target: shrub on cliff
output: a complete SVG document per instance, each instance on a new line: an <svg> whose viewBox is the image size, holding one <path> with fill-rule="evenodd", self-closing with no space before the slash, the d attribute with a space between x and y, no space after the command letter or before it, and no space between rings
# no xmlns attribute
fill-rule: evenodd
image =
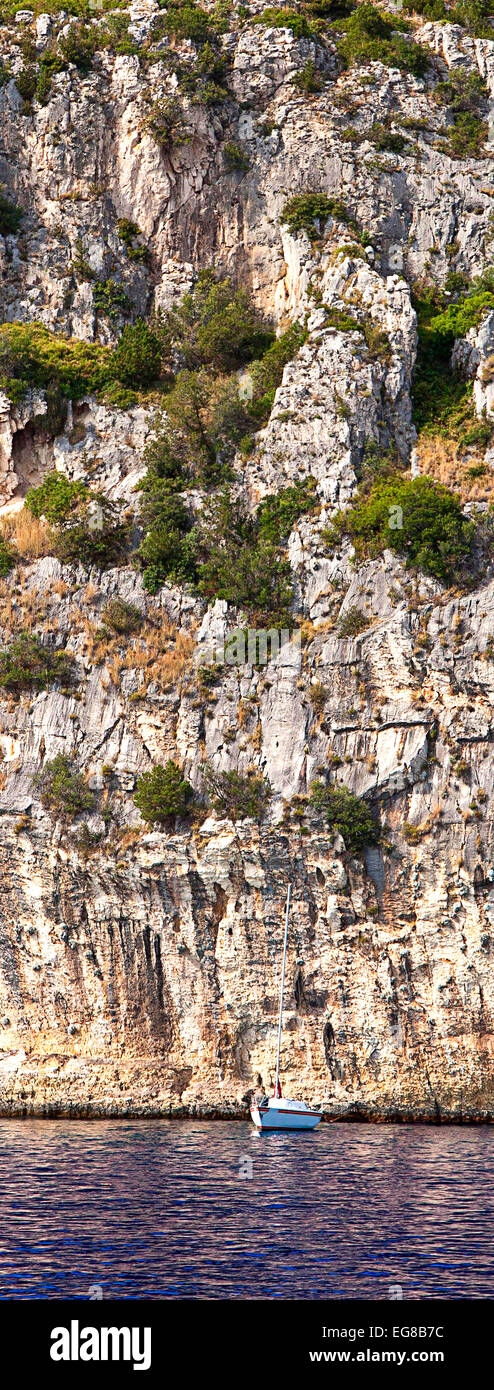
<svg viewBox="0 0 494 1390"><path fill-rule="evenodd" d="M92 812L95 808L95 796L88 788L81 773L75 768L70 758L59 753L53 760L45 764L43 770L35 777L34 783L40 792L42 805L56 816L60 816L64 819L71 819L83 812Z"/></svg>
<svg viewBox="0 0 494 1390"><path fill-rule="evenodd" d="M254 517L246 513L226 489L204 508L195 529L199 592L210 598L221 598L242 609L260 626L289 627L293 593L291 569L284 550L290 532L298 517L314 508L316 499L310 480L293 486L265 499Z"/></svg>
<svg viewBox="0 0 494 1390"><path fill-rule="evenodd" d="M162 321L163 337L170 353L179 352L187 368L194 369L207 366L221 372L229 372L260 356L273 341L274 335L258 314L247 290L242 287L236 289L229 278L218 279L213 270L205 270L199 273L194 289L185 295L177 309L164 317Z"/></svg>
<svg viewBox="0 0 494 1390"><path fill-rule="evenodd" d="M44 517L52 525L51 540L51 552L64 563L81 563L88 566L93 565L105 568L119 561L125 550L128 538L128 527L120 522L117 509L104 495L92 491L80 480L68 480L65 475L54 472L48 475L40 486L27 491L25 503L27 510L37 517Z"/></svg>
<svg viewBox="0 0 494 1390"><path fill-rule="evenodd" d="M59 46L63 56L67 62L74 65L82 75L87 75L91 69L95 53L98 48L98 33L93 28L81 23L71 23L66 34L62 34L59 40Z"/></svg>
<svg viewBox="0 0 494 1390"><path fill-rule="evenodd" d="M250 774L244 775L234 770L227 772L217 772L208 764L205 770L205 784L215 810L219 814L235 820L250 818L260 821L265 814L272 792L268 781L260 775Z"/></svg>
<svg viewBox="0 0 494 1390"><path fill-rule="evenodd" d="M57 650L44 646L37 636L24 631L14 638L4 650L0 651L0 687L5 690L17 693L25 689L44 689L55 682L69 683L73 673L73 658L63 650Z"/></svg>
<svg viewBox="0 0 494 1390"><path fill-rule="evenodd" d="M139 238L142 238L143 234L137 224L127 219L120 219L117 224L118 235L126 249L127 255L130 259L139 262L146 262L149 257L149 252L147 246L142 244Z"/></svg>
<svg viewBox="0 0 494 1390"><path fill-rule="evenodd" d="M157 765L149 772L142 773L138 778L134 801L145 821L151 824L167 824L175 817L184 817L190 808L193 797L193 790L176 763L170 759L165 766Z"/></svg>
<svg viewBox="0 0 494 1390"><path fill-rule="evenodd" d="M18 556L12 550L3 536L0 536L0 577L5 577L10 571L16 563Z"/></svg>
<svg viewBox="0 0 494 1390"><path fill-rule="evenodd" d="M260 15L252 16L252 23L261 24L273 28L290 29L297 38L304 37L310 37L312 31L304 15L299 14L288 8L267 7Z"/></svg>
<svg viewBox="0 0 494 1390"><path fill-rule="evenodd" d="M260 360L253 363L250 372L252 383L252 400L249 408L250 414L257 425L270 414L274 401L276 389L281 383L285 366L294 358L307 337L307 331L303 325L297 322L272 342Z"/></svg>
<svg viewBox="0 0 494 1390"><path fill-rule="evenodd" d="M178 100L173 98L156 99L149 108L143 122L143 129L149 133L163 150L169 151L174 146L189 143L192 137L186 122L182 108Z"/></svg>
<svg viewBox="0 0 494 1390"><path fill-rule="evenodd" d="M344 536L351 538L358 556L375 556L388 548L403 556L408 566L446 583L452 582L465 567L471 554L475 529L473 523L464 517L458 498L445 487L426 477L418 477L411 480L398 475L361 490L356 503L345 512L339 512L326 534L331 544Z"/></svg>
<svg viewBox="0 0 494 1390"><path fill-rule="evenodd" d="M0 235L4 236L15 234L19 227L23 214L23 210L3 195L0 195Z"/></svg>
<svg viewBox="0 0 494 1390"><path fill-rule="evenodd" d="M35 488L30 488L26 494L25 505L28 511L37 518L44 516L50 523L57 524L65 520L76 509L80 502L88 497L88 488L81 480L71 481L63 473L53 472L46 476L41 485Z"/></svg>
<svg viewBox="0 0 494 1390"><path fill-rule="evenodd" d="M260 536L255 519L246 514L226 491L213 498L202 513L197 527L198 583L199 591L208 598L224 599L249 613L259 626L271 625L288 626L292 596L292 578L289 564L279 553L279 547L266 536Z"/></svg>
<svg viewBox="0 0 494 1390"><path fill-rule="evenodd" d="M494 7L493 0L461 0L455 5L445 4L443 0L404 0L403 8L408 13L420 15L424 20L433 21L445 20L450 23L459 24L475 37L480 38L492 38L493 34L491 19L494 14Z"/></svg>
<svg viewBox="0 0 494 1390"><path fill-rule="evenodd" d="M342 835L347 850L356 854L369 845L376 844L380 837L380 829L373 818L370 810L365 801L354 794L345 786L334 784L328 785L318 780L313 782L310 791L310 800L313 807L322 813L328 826Z"/></svg>
<svg viewBox="0 0 494 1390"><path fill-rule="evenodd" d="M114 351L111 365L113 376L125 386L143 388L148 386L159 377L161 368L161 345L158 337L141 318L134 324L125 327Z"/></svg>
<svg viewBox="0 0 494 1390"><path fill-rule="evenodd" d="M309 191L292 197L285 203L281 217L281 221L286 224L293 237L304 230L312 241L322 235L326 221L330 216L343 223L350 223L351 219L345 205L338 200L319 192L313 192Z"/></svg>
<svg viewBox="0 0 494 1390"><path fill-rule="evenodd" d="M448 109L453 118L453 126L445 132L447 144L447 152L453 159L485 158L485 143L488 138L487 114L488 110L488 93L485 83L477 73L470 73L465 68L451 69L447 80L438 82L434 92L435 100Z"/></svg>
<svg viewBox="0 0 494 1390"><path fill-rule="evenodd" d="M107 568L119 563L124 555L128 542L128 529L125 523L119 522L117 509L104 495L89 493L87 499L69 519L52 532L52 552L63 563L80 563L87 567Z"/></svg>
<svg viewBox="0 0 494 1390"><path fill-rule="evenodd" d="M142 496L140 519L146 529L146 534L139 548L137 559L143 571L143 585L151 593L156 593L164 582L182 584L193 581L196 576L195 546L192 534L193 521L191 515L182 498L177 493L170 493L161 479L148 477Z"/></svg>
<svg viewBox="0 0 494 1390"><path fill-rule="evenodd" d="M430 63L429 54L419 45L396 31L400 29L406 30L408 25L395 16L389 16L366 0L352 12L349 18L341 22L341 27L345 29L344 37L337 42L341 55L347 64L367 64L374 61L378 61L390 67L397 67L410 72L417 76L423 76Z"/></svg>
<svg viewBox="0 0 494 1390"><path fill-rule="evenodd" d="M11 399L19 400L31 386L48 387L56 377L63 395L76 399L102 388L115 374L110 371L112 355L111 350L98 344L92 344L73 339L66 339L51 332L38 322L25 323L5 323L0 326L0 374L5 384L5 388Z"/></svg>
<svg viewBox="0 0 494 1390"><path fill-rule="evenodd" d="M173 477L178 488L195 483L209 488L232 477L230 464L236 444L242 436L248 424L248 413L239 395L237 377L217 378L204 369L197 371L184 370L178 373L173 386L166 396L166 414L162 417L158 427L158 439L147 452L147 459L171 489Z"/></svg>
<svg viewBox="0 0 494 1390"><path fill-rule="evenodd" d="M143 616L138 608L119 597L107 601L102 615L105 622L117 635L127 635L137 632L142 624Z"/></svg>
<svg viewBox="0 0 494 1390"><path fill-rule="evenodd" d="M187 39L200 44L205 43L210 36L210 18L207 12L197 5L188 0L181 4L174 4L167 6L162 22L163 31L179 39Z"/></svg>

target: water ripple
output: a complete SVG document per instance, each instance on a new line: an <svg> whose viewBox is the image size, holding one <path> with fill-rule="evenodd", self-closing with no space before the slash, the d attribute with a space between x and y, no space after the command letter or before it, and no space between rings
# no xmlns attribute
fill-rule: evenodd
<svg viewBox="0 0 494 1390"><path fill-rule="evenodd" d="M485 1298L494 1296L494 1263L491 1251L494 1216L494 1129L326 1124L313 1134L258 1134L244 1123L7 1121L0 1122L1 1189L0 1194L0 1298L85 1298L94 1284L109 1298L388 1298L391 1284L400 1284L405 1298Z"/></svg>

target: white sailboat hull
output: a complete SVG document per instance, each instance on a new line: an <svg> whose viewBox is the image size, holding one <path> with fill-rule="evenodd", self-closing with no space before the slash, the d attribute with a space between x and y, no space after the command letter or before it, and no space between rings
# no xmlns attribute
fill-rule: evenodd
<svg viewBox="0 0 494 1390"><path fill-rule="evenodd" d="M278 1101L270 1100L268 1106L251 1106L251 1117L258 1131L277 1130L314 1130L323 1117L320 1109L308 1107L304 1102L285 1101L281 1097Z"/></svg>

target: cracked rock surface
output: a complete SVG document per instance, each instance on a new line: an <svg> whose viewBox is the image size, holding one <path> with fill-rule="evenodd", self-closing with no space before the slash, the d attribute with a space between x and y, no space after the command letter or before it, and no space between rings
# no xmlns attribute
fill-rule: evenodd
<svg viewBox="0 0 494 1390"><path fill-rule="evenodd" d="M0 88L2 190L25 210L20 229L0 238L2 321L38 322L65 336L111 345L117 330L94 310L90 278L78 278L73 263L81 247L91 275L118 277L136 317L175 306L204 265L247 283L258 307L281 330L295 320L306 323L307 339L284 371L271 414L247 460L237 457L238 488L247 507L306 476L316 480L317 509L294 526L287 546L294 586L293 639L267 666L225 666L206 694L199 681L210 652L243 617L170 584L151 597L132 563L101 571L34 556L0 580L1 646L27 628L74 658L77 684L11 695L0 690L0 1111L5 1114L240 1116L274 1077L283 908L288 880L293 884L281 1066L283 1091L321 1103L332 1118L491 1120L494 1114L494 868L493 835L494 568L467 594L411 573L392 552L357 563L348 541L331 553L323 537L326 524L356 493L366 448L394 449L408 467L416 442L410 401L418 332L410 285L430 270L442 285L452 264L469 276L482 272L492 223L491 143L480 158L452 159L436 145L442 118L433 94L436 78L460 67L481 75L494 102L494 40L470 38L458 25L415 23L415 38L435 57L437 75L420 78L376 62L342 72L335 46L254 21L264 8L257 3L221 37L230 65L230 99L220 108L184 98L189 140L165 152L144 127L149 103L176 91L162 35L147 65L136 54L99 52L86 76L72 64L52 77L49 100L24 103L16 85L20 29L32 34L40 54L68 17L34 15L1 31L10 75ZM122 409L92 397L72 402L63 435L46 432L46 396L33 388L18 405L0 393L0 514L20 510L26 491L54 469L99 489L123 512L132 515L157 412L153 403ZM208 818L162 831L145 827L133 799L139 773L174 758L197 791L205 758L218 770L263 773L274 791L265 821ZM355 858L302 799L298 821L285 810L329 766L338 782L379 805L384 840ZM42 805L37 778L45 761L72 753L95 798L93 812L68 828ZM280 221L286 199L302 184L343 203L369 236L365 249L334 213L317 244ZM494 418L494 313L454 345L454 361L472 382L476 414ZM98 638L106 604L117 596L139 609L144 627L128 645ZM387 118L410 135L401 153L375 152L371 127ZM160 10L146 0L127 11L136 46L147 44ZM147 261L130 258L117 229L120 219L132 219L149 249ZM308 94L292 82L309 61L321 72L321 91ZM240 139L249 168L227 172L222 147ZM387 353L372 352L362 330L369 323L386 334ZM354 608L366 619L358 635L343 636L340 625ZM347 141L348 103L360 142ZM314 698L314 685L324 686L324 708ZM347 312L357 328L334 326Z"/></svg>

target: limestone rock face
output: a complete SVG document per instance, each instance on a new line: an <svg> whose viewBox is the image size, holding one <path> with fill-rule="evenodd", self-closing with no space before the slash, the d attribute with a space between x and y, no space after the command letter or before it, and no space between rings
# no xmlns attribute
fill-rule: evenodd
<svg viewBox="0 0 494 1390"><path fill-rule="evenodd" d="M458 68L481 77L494 101L494 40L472 38L456 25L425 24L414 31L437 63L422 79L376 62L342 72L335 41L262 22L261 2L234 16L220 37L228 72L229 100L201 102L180 87L174 63L196 61L194 45L167 36L155 0L136 0L126 12L131 42L101 46L85 74L70 62L53 74L45 97L22 98L15 79L25 65L18 39L28 35L40 56L69 23L67 15L22 13L2 32L5 78L0 87L2 194L24 210L19 228L0 237L2 322L30 324L112 348L126 316L102 314L93 288L109 280L124 289L132 318L173 308L206 265L240 280L279 332L295 321L305 328L304 342L284 370L271 412L249 455L235 457L237 494L252 512L263 498L310 476L315 480L316 509L294 524L287 547L295 596L286 644L263 660L227 660L225 639L248 625L244 614L170 583L152 597L132 563L105 569L63 564L25 538L23 562L0 579L0 646L27 630L72 658L73 681L40 690L0 689L0 1111L5 1114L245 1115L252 1095L273 1085L284 899L289 880L293 890L281 1068L283 1091L322 1102L330 1117L493 1119L494 901L493 809L494 571L488 554L477 586L464 593L408 570L392 552L357 563L349 542L330 547L325 532L336 510L351 503L368 456L392 452L418 473L410 393L418 339L411 284L430 275L442 286L451 268L470 278L485 269L492 230L489 141L480 157L453 158L440 147L444 116L434 96L437 79ZM20 400L9 401L0 370L0 522L13 525L27 491L54 469L105 494L131 528L136 526L138 487L159 413L156 398L124 408L91 395L70 403L62 433L50 427L48 395L33 382ZM318 817L309 799L311 784L329 769L334 780L380 809L382 840L357 856ZM179 763L203 805L203 814L159 828L146 826L134 801L137 778L170 758ZM231 820L204 804L204 761L216 770L267 777L272 792L264 820ZM454 362L472 385L478 418L494 416L494 315L490 309L454 348ZM90 796L84 812L49 811L39 774L60 753L73 761ZM317 238L287 222L286 200L308 189L326 194L333 208ZM179 103L186 137L159 145L147 120L155 102ZM110 626L111 602L118 598L136 610L142 626L123 640ZM376 146L376 128L404 136L401 149ZM229 168L224 146L234 141L243 157ZM90 26L103 35L105 15Z"/></svg>

